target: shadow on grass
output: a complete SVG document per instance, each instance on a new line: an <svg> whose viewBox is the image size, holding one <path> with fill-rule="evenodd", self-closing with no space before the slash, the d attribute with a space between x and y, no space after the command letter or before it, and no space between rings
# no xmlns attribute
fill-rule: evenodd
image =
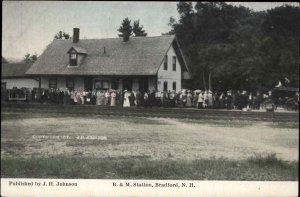
<svg viewBox="0 0 300 197"><path fill-rule="evenodd" d="M198 159L190 161L184 160L174 160L170 159L158 160L153 160L148 156L95 158L63 156L41 157L22 158L22 157L3 156L1 160L1 177L20 178L26 177L29 178L71 178L94 179L160 179L195 180L236 180L259 181L298 181L298 162L289 162L278 159L275 155L267 155L265 156L256 156L242 161L229 160L224 158Z"/></svg>

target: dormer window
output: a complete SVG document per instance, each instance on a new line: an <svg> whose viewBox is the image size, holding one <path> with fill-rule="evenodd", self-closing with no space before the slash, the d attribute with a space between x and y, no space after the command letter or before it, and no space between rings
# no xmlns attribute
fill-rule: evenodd
<svg viewBox="0 0 300 197"><path fill-rule="evenodd" d="M69 53L69 65L67 65L71 67L74 66L79 66L80 64L80 63L87 54L87 50L83 48L75 46L74 46L66 53Z"/></svg>
<svg viewBox="0 0 300 197"><path fill-rule="evenodd" d="M75 53L70 53L70 66L77 66L77 54Z"/></svg>

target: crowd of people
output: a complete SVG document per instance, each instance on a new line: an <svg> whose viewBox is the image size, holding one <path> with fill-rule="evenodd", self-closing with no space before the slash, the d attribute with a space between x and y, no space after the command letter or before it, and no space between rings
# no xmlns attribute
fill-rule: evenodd
<svg viewBox="0 0 300 197"><path fill-rule="evenodd" d="M95 89L91 91L86 90L80 91L76 91L67 89L51 89L35 88L31 90L27 89L18 89L8 90L7 98L26 97L27 101L53 104L76 105L91 105L114 106L121 106L126 107L139 106L150 107L154 106L169 107L192 107L202 109L210 108L217 109L237 109L241 110L245 108L247 109L258 110L264 107L263 103L269 99L275 100L274 99L271 91L263 93L258 91L254 92L240 91L231 91L217 92L197 90L192 91L185 89L178 92L172 91L141 91L137 90L133 91L125 90L126 91L114 90L97 90ZM275 99L276 108L283 101ZM297 101L299 104L299 93L297 93Z"/></svg>

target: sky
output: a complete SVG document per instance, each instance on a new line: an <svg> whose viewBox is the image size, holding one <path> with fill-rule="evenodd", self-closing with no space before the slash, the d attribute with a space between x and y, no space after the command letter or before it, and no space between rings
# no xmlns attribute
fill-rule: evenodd
<svg viewBox="0 0 300 197"><path fill-rule="evenodd" d="M53 39L55 34L61 30L68 33L72 36L74 27L80 28L80 38L112 38L117 37L118 33L117 29L119 28L123 19L127 17L131 20L140 20L140 24L143 25L149 36L158 36L170 30L168 26L169 19L172 15L176 19L178 19L177 2L111 2L79 1L75 2L59 1L52 2L50 1L2 1L2 56L9 59L22 59L27 53L40 55L46 47ZM256 11L260 11L270 9L285 4L300 5L297 3L270 2L233 2L229 3L237 6L242 5Z"/></svg>

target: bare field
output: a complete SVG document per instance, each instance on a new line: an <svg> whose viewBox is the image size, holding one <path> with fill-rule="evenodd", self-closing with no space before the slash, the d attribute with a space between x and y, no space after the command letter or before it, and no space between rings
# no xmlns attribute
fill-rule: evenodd
<svg viewBox="0 0 300 197"><path fill-rule="evenodd" d="M192 160L206 158L225 158L237 160L245 159L258 154L263 154L276 153L277 157L284 160L293 161L298 161L299 133L298 128L286 128L274 127L274 123L250 122L235 121L224 124L218 124L176 119L156 118L112 117L93 117L83 116L81 117L60 117L58 118L48 117L20 119L6 119L2 120L1 129L1 155L16 155L24 157L62 155L92 157L101 158L127 156L137 156L148 157L155 160L168 159L175 159ZM106 139L75 139L81 136L97 136Z"/></svg>

